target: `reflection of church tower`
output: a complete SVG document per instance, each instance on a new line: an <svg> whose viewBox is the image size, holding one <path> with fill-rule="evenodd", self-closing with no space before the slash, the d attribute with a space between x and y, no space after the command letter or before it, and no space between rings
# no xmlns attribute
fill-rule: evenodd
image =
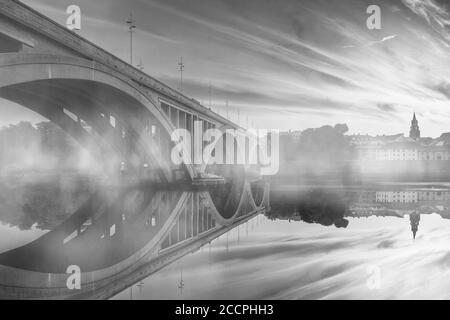
<svg viewBox="0 0 450 320"><path fill-rule="evenodd" d="M409 215L410 218L411 230L413 234L413 239L415 239L417 231L418 231L418 227L420 222L420 213L414 212Z"/></svg>
<svg viewBox="0 0 450 320"><path fill-rule="evenodd" d="M420 132L417 119L416 120L415 112L413 115L413 118L411 122L410 132L409 137L415 140L419 139L420 137Z"/></svg>

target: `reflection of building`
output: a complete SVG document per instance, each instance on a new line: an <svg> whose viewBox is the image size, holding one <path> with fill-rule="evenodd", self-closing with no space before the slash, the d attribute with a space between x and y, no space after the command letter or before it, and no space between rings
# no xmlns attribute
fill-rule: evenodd
<svg viewBox="0 0 450 320"><path fill-rule="evenodd" d="M421 201L450 201L450 191L419 191L417 192L418 200Z"/></svg>
<svg viewBox="0 0 450 320"><path fill-rule="evenodd" d="M356 192L349 204L349 209L346 217L360 218L376 216L377 217L396 217L401 218L409 216L411 230L414 240L417 234L419 226L421 214L429 215L430 214L437 214L444 219L450 219L450 189L442 189L438 190L430 188L418 190L405 189L398 191L375 191L361 190Z"/></svg>
<svg viewBox="0 0 450 320"><path fill-rule="evenodd" d="M376 202L383 202L392 203L396 202L407 203L413 203L418 201L418 192L410 191L379 191L377 192L376 193Z"/></svg>
<svg viewBox="0 0 450 320"><path fill-rule="evenodd" d="M365 217L365 218L373 216L380 217L390 217L403 218L403 215L399 213L395 210L391 210L384 207L368 206L351 206L350 205L348 214L345 216L357 218L361 218Z"/></svg>
<svg viewBox="0 0 450 320"><path fill-rule="evenodd" d="M420 213L414 212L409 215L410 218L411 230L413 234L413 239L415 239L417 231L418 231L418 227L420 222Z"/></svg>
<svg viewBox="0 0 450 320"><path fill-rule="evenodd" d="M349 211L352 216L365 217L374 215L377 216L395 216L402 217L415 211L421 214L427 214L436 213L445 219L450 219L450 190L445 190L421 189L423 190L379 191L372 191L362 190L356 193L349 205Z"/></svg>

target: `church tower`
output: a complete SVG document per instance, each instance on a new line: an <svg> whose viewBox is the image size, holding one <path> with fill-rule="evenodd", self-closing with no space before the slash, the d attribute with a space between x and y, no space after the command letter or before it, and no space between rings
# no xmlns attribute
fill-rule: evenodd
<svg viewBox="0 0 450 320"><path fill-rule="evenodd" d="M418 140L420 137L420 132L418 122L416 118L415 113L413 115L413 120L412 118L410 130L409 137L415 140Z"/></svg>

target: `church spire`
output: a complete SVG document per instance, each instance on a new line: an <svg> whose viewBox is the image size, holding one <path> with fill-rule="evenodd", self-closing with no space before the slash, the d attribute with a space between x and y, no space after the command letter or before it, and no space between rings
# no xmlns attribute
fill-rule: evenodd
<svg viewBox="0 0 450 320"><path fill-rule="evenodd" d="M415 241L416 233L417 233L420 221L420 213L414 212L409 215L410 220L411 230L413 234L413 238Z"/></svg>
<svg viewBox="0 0 450 320"><path fill-rule="evenodd" d="M420 131L417 119L416 118L415 111L413 114L413 118L411 122L410 133L409 132L409 137L415 140L418 140L420 137Z"/></svg>

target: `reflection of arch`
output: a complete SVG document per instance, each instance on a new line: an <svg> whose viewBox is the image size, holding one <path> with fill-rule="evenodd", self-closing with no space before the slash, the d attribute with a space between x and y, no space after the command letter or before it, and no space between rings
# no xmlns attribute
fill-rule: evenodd
<svg viewBox="0 0 450 320"><path fill-rule="evenodd" d="M83 271L97 270L113 264L131 254L127 249L142 247L162 223L169 215L181 194L174 192L155 192L150 189L140 190L133 188L120 193L104 194L97 192L79 209L60 225L37 239L25 245L0 254L0 264L32 271L55 273L64 273L68 265L77 263ZM158 213L158 222L150 224L149 216L153 216L156 209ZM162 210L163 216L159 215Z"/></svg>
<svg viewBox="0 0 450 320"><path fill-rule="evenodd" d="M9 298L68 298L92 292L99 288L106 287L132 272L154 258L153 254L158 250L160 241L169 230L185 205L189 192L171 193L168 200L170 204L164 218L151 238L127 256L113 265L92 271L82 272L81 277L81 289L75 292L67 289L66 282L68 275L63 272L56 273L39 271L28 271L12 266L5 265L4 260L0 268L0 297ZM52 231L26 246L11 250L4 255L2 260L6 259L13 254L23 254L29 246L31 250L37 245L42 245L47 238L52 243L55 239L60 240L72 230L78 228L91 215L86 215L86 209L84 213L80 212L73 217L71 223L67 222L60 228L55 229L55 235ZM151 215L151 202L145 202L150 205L141 213L136 214L134 225L143 226L142 215ZM92 235L85 231L87 237ZM83 232L78 236L83 238ZM108 218L108 211L104 218ZM94 236L98 235L94 229Z"/></svg>
<svg viewBox="0 0 450 320"><path fill-rule="evenodd" d="M27 107L31 102L32 97L39 98L38 94L45 90L52 94L63 90L66 95L59 95L56 99L70 106L72 101L79 101L79 97L73 93L77 91L87 93L90 100L94 106L96 98L101 97L105 99L112 97L108 100L102 100L104 109L113 106L114 111L122 115L121 120L127 123L131 129L135 130L134 134L140 137L144 127L139 128L139 121L143 118L154 118L162 130L166 137L168 145L172 145L170 138L170 134L175 128L165 116L159 106L150 93L119 73L95 62L76 58L64 57L45 54L5 54L0 57L0 71L10 76L0 78L0 96L19 103ZM163 168L164 174L167 180L171 179L169 169L167 167L168 159L162 159L145 145L145 141L138 141L140 148L149 152L153 161L158 162L158 167ZM41 100L41 104L35 106L47 117L52 113L62 110L52 110ZM194 176L194 168L188 164L182 167L191 180ZM23 91L27 91L28 97L23 97ZM134 110L134 117L127 116Z"/></svg>
<svg viewBox="0 0 450 320"><path fill-rule="evenodd" d="M261 207L263 207L267 210L265 211L269 211L271 210L270 199L270 183L266 183L264 189L264 194L262 202Z"/></svg>
<svg viewBox="0 0 450 320"><path fill-rule="evenodd" d="M241 166L237 167L233 166L221 166L231 170L223 176L230 177L226 183L216 187L210 191L208 197L209 197L214 208L219 212L222 219L218 219L218 221L223 220L232 221L235 216L240 204L243 200L242 198L245 192L245 169Z"/></svg>
<svg viewBox="0 0 450 320"><path fill-rule="evenodd" d="M157 270L173 259L174 252L156 259L159 255L163 239L170 233L182 213L186 213L186 207L190 205L194 208L195 204L191 201L194 195L190 192L159 192L147 194L132 188L127 191L128 197L121 193L111 196L113 204L109 201L105 204L101 197L97 194L81 209L60 226L31 243L0 256L0 297L7 298L60 298L95 297L96 291L102 296L109 296L131 283L138 281L148 270ZM66 289L66 282L69 276L64 273L64 268L81 260L60 260L64 263L57 266L58 270L43 269L39 271L27 271L17 265L5 263L20 256L30 256L28 251L49 245L46 250L57 250L57 246L51 247L56 242L61 243L72 231L77 230L77 235L66 242L72 248L85 248L87 244L86 240L103 239L99 236L108 231L112 222L116 226L117 238L108 238L107 240L111 246L118 246L123 240L126 245L125 250L106 250L106 256L120 251L121 257L110 257L114 263L91 270L85 269L86 265L81 269L81 290L73 291ZM194 193L204 198L208 213L219 225L214 224L214 230L205 231L221 231L220 225L236 222L248 215L252 216L257 213L260 208L256 208L252 200L250 186L246 183L236 214L231 220L220 219L220 214L214 207L208 192ZM160 207L162 212L166 212L152 232L151 236L145 236L151 229L144 230L146 225L155 214L155 203L164 202ZM117 209L113 203L128 203L134 205L129 214L121 206ZM90 257L95 260L95 250L87 256L83 250L83 256L86 260ZM86 229L82 229L88 219L92 222ZM198 236L203 237L209 233L199 233ZM121 235L120 230L129 230ZM46 261L53 257L51 252ZM129 225L134 226L130 230ZM120 225L123 219L124 224Z"/></svg>
<svg viewBox="0 0 450 320"><path fill-rule="evenodd" d="M245 182L240 196L236 199L238 203L231 215L224 215L223 208L217 208L210 193L206 192L205 193L209 200L212 205L212 209L216 218L215 218L218 223L222 225L227 225L232 223L236 219L251 212L264 208L269 209L270 204L269 201L269 183L265 183L260 202L259 204L256 204L252 194L251 187L249 182Z"/></svg>
<svg viewBox="0 0 450 320"><path fill-rule="evenodd" d="M264 181L260 180L259 180L251 183L250 184L251 193L254 200L255 204L257 207L261 207L263 204L264 197L265 193L265 185Z"/></svg>

